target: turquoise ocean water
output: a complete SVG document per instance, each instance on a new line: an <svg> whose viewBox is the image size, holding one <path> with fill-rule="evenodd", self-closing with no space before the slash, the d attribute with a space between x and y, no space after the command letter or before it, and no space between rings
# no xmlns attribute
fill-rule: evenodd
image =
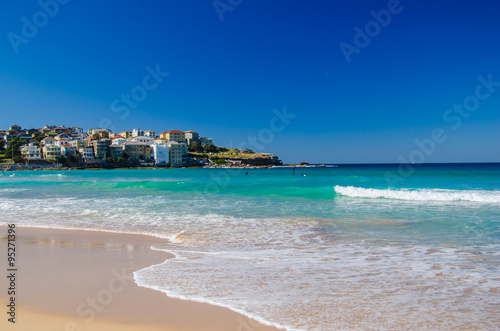
<svg viewBox="0 0 500 331"><path fill-rule="evenodd" d="M136 272L134 277L139 285L160 290L171 296L225 306L270 324L285 326L290 329L332 330L345 329L418 329L441 330L500 329L500 164L462 164L458 165L428 165L400 168L396 165L376 165L303 168L248 169L183 169L7 172L0 176L0 210L3 223L42 227L101 230L148 234L165 238L165 244L153 248L172 252L177 257Z"/></svg>

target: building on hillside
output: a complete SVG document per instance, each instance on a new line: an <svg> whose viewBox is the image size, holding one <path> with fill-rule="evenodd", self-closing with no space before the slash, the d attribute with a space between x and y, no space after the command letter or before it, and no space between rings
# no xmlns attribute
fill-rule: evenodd
<svg viewBox="0 0 500 331"><path fill-rule="evenodd" d="M69 128L69 130L68 130L71 134L82 135L84 133L83 128L79 127L71 127L73 128Z"/></svg>
<svg viewBox="0 0 500 331"><path fill-rule="evenodd" d="M30 145L25 145L20 148L23 158L27 160L27 161L31 161L42 160L42 156L41 152L40 147L35 145L29 144Z"/></svg>
<svg viewBox="0 0 500 331"><path fill-rule="evenodd" d="M115 136L112 140L112 144L110 145L115 145L120 146L127 142L128 140L123 137L119 135L117 136Z"/></svg>
<svg viewBox="0 0 500 331"><path fill-rule="evenodd" d="M156 137L156 132L153 130L147 130L146 132L145 130L143 135L147 137L149 137L155 139Z"/></svg>
<svg viewBox="0 0 500 331"><path fill-rule="evenodd" d="M16 133L17 138L25 140L31 140L32 136L31 134L22 133L18 133L17 135Z"/></svg>
<svg viewBox="0 0 500 331"><path fill-rule="evenodd" d="M132 132L132 137L144 136L144 131L140 129L136 128L138 129L133 129Z"/></svg>
<svg viewBox="0 0 500 331"><path fill-rule="evenodd" d="M145 136L136 136L138 137L133 137L128 139L129 141L138 142L144 143L149 145L154 144L154 138L147 137Z"/></svg>
<svg viewBox="0 0 500 331"><path fill-rule="evenodd" d="M180 143L184 143L185 141L185 134L183 131L177 130L169 130L171 131L166 131L161 133L159 136L162 139L164 139L168 141L175 141Z"/></svg>
<svg viewBox="0 0 500 331"><path fill-rule="evenodd" d="M9 127L9 131L14 131L18 132L21 131L22 128L20 126L16 125L11 125L13 126Z"/></svg>
<svg viewBox="0 0 500 331"><path fill-rule="evenodd" d="M119 135L126 139L130 138L131 136L132 138L132 132L128 130L126 130L121 132L120 131Z"/></svg>
<svg viewBox="0 0 500 331"><path fill-rule="evenodd" d="M83 143L84 147L92 147L93 149L93 141L95 141L99 139L92 137L94 136L89 136L85 138Z"/></svg>
<svg viewBox="0 0 500 331"><path fill-rule="evenodd" d="M187 146L185 143L181 143L174 141L169 141L167 144L169 148L169 162L172 167L180 167L183 165L185 157L188 155Z"/></svg>
<svg viewBox="0 0 500 331"><path fill-rule="evenodd" d="M83 144L86 137L85 134L81 134L83 135L72 135L72 139L71 137L70 141L74 141L76 140Z"/></svg>
<svg viewBox="0 0 500 331"><path fill-rule="evenodd" d="M56 140L54 141L54 145L56 145L60 147L64 145L69 144L69 141L67 139L61 138L63 139Z"/></svg>
<svg viewBox="0 0 500 331"><path fill-rule="evenodd" d="M50 132L54 132L58 134L65 132L67 130L66 128L62 126L57 126L59 127L56 127L51 130L50 131Z"/></svg>
<svg viewBox="0 0 500 331"><path fill-rule="evenodd" d="M94 150L94 155L95 159L106 159L108 150L108 145L106 141L104 140L93 140L92 142Z"/></svg>
<svg viewBox="0 0 500 331"><path fill-rule="evenodd" d="M56 125L45 125L41 130L43 133L47 133L51 131L57 127Z"/></svg>
<svg viewBox="0 0 500 331"><path fill-rule="evenodd" d="M5 134L3 138L7 145L16 137L15 135L7 134Z"/></svg>
<svg viewBox="0 0 500 331"><path fill-rule="evenodd" d="M77 154L77 150L75 146L72 146L68 144L61 146L61 155L65 157L70 157L68 156L73 155Z"/></svg>
<svg viewBox="0 0 500 331"><path fill-rule="evenodd" d="M47 137L40 141L44 145L53 145L55 143L55 139L51 137Z"/></svg>
<svg viewBox="0 0 500 331"><path fill-rule="evenodd" d="M84 145L83 140L79 140L79 139L77 140L73 140L69 142L69 145L75 147L75 148L78 152L80 149L80 148L84 147Z"/></svg>
<svg viewBox="0 0 500 331"><path fill-rule="evenodd" d="M166 139L162 139L164 138L157 137L154 141L155 144L165 144L169 141Z"/></svg>
<svg viewBox="0 0 500 331"><path fill-rule="evenodd" d="M214 142L212 138L202 137L200 137L200 139L202 146L206 147L207 146L214 145Z"/></svg>
<svg viewBox="0 0 500 331"><path fill-rule="evenodd" d="M52 144L48 144L43 147L43 153L45 160L50 161L58 161L61 157L61 147Z"/></svg>
<svg viewBox="0 0 500 331"><path fill-rule="evenodd" d="M110 130L101 128L91 128L93 129L88 129L87 132L89 136L91 136L97 133L98 134L105 132L109 134Z"/></svg>
<svg viewBox="0 0 500 331"><path fill-rule="evenodd" d="M66 131L66 132L61 133L55 136L54 139L57 140L66 139L68 141L73 140L73 138L70 133Z"/></svg>
<svg viewBox="0 0 500 331"><path fill-rule="evenodd" d="M199 135L196 131L190 130L189 130L185 132L185 138L188 145L201 145L201 141L200 140Z"/></svg>
<svg viewBox="0 0 500 331"><path fill-rule="evenodd" d="M94 148L92 147L80 147L79 150L79 152L84 162L94 161Z"/></svg>
<svg viewBox="0 0 500 331"><path fill-rule="evenodd" d="M116 160L123 158L123 147L118 145L112 145L108 147L108 155Z"/></svg>
<svg viewBox="0 0 500 331"><path fill-rule="evenodd" d="M125 157L127 157L130 161L149 160L151 159L151 146L148 145L143 143L130 141L127 141L123 146L123 152Z"/></svg>
<svg viewBox="0 0 500 331"><path fill-rule="evenodd" d="M154 161L156 165L165 165L169 164L169 146L166 144L154 144L152 145L151 145L153 157Z"/></svg>
<svg viewBox="0 0 500 331"><path fill-rule="evenodd" d="M106 146L110 146L112 143L112 139L107 138L103 138L99 140L105 141L104 142L108 145Z"/></svg>

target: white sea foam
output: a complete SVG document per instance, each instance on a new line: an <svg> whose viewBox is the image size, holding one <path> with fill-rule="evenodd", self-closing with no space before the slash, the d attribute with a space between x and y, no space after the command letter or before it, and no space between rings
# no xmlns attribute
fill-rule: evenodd
<svg viewBox="0 0 500 331"><path fill-rule="evenodd" d="M413 190L403 189L378 189L349 186L341 186L337 185L334 187L335 192L345 196L361 198L380 198L415 201L440 201L444 202L465 201L491 203L500 203L500 191L474 190L458 190L436 189L417 189Z"/></svg>

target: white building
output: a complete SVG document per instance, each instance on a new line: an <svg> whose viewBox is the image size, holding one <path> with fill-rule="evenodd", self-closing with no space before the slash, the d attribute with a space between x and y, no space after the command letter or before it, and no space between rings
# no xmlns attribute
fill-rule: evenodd
<svg viewBox="0 0 500 331"><path fill-rule="evenodd" d="M132 132L132 137L144 136L144 131L143 131L139 129L133 129Z"/></svg>
<svg viewBox="0 0 500 331"><path fill-rule="evenodd" d="M120 146L126 143L127 141L128 140L121 136L115 136L112 140L112 145L115 146Z"/></svg>
<svg viewBox="0 0 500 331"><path fill-rule="evenodd" d="M64 139L67 141L69 141L73 140L73 137L69 134L65 133L61 133L54 137L54 138L56 141Z"/></svg>
<svg viewBox="0 0 500 331"><path fill-rule="evenodd" d="M85 160L93 160L94 158L94 148L92 147L81 147L79 151L84 161Z"/></svg>
<svg viewBox="0 0 500 331"><path fill-rule="evenodd" d="M36 160L41 160L42 158L40 147L29 144L31 145L25 145L21 147L21 153L25 159L29 161Z"/></svg>
<svg viewBox="0 0 500 331"><path fill-rule="evenodd" d="M129 138L129 141L136 142L144 143L148 145L150 145L154 144L154 138L152 138L144 136L136 136L138 137Z"/></svg>
<svg viewBox="0 0 500 331"><path fill-rule="evenodd" d="M50 137L48 137L44 138L41 142L46 146L49 145L53 145L55 142L54 138Z"/></svg>
<svg viewBox="0 0 500 331"><path fill-rule="evenodd" d="M67 139L63 138L62 139L56 140L54 141L54 145L61 147L61 146L69 144L69 141Z"/></svg>
<svg viewBox="0 0 500 331"><path fill-rule="evenodd" d="M143 135L147 137L149 137L155 139L156 137L156 132L153 130L147 130L149 131L145 131Z"/></svg>
<svg viewBox="0 0 500 331"><path fill-rule="evenodd" d="M152 152L155 163L156 164L169 164L169 146L166 144L154 144L150 147L152 147Z"/></svg>

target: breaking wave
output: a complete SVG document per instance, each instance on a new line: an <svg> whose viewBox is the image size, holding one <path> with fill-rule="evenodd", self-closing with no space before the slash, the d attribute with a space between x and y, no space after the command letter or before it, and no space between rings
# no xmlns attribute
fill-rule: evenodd
<svg viewBox="0 0 500 331"><path fill-rule="evenodd" d="M488 203L500 203L500 191L476 190L458 190L436 189L417 189L413 190L405 189L378 189L349 186L342 186L336 185L334 188L336 193L346 196L361 198L381 198L414 201L442 201L446 202L461 201L466 201Z"/></svg>

